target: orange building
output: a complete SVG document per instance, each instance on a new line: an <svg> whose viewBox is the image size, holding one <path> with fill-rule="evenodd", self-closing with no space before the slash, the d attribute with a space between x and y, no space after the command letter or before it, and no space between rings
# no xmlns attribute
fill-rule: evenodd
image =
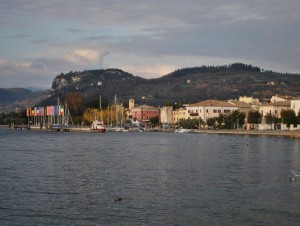
<svg viewBox="0 0 300 226"><path fill-rule="evenodd" d="M156 107L145 105L139 105L141 106L137 106L131 109L131 112L130 112L132 119L142 122L143 121L145 122L150 120L150 118L155 117L159 117L160 115L160 111L158 107Z"/></svg>

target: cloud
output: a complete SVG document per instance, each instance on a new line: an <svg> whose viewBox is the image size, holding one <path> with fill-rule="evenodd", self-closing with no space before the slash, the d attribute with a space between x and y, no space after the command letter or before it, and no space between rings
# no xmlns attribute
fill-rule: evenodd
<svg viewBox="0 0 300 226"><path fill-rule="evenodd" d="M98 0L74 1L60 0L45 1L29 0L25 1L17 0L1 1L0 14L0 24L1 28L0 43L0 76L2 86L10 75L19 79L23 78L25 83L29 80L34 78L42 82L62 72L110 67L120 68L145 77L156 77L181 67L226 64L234 62L242 62L259 66L270 70L300 72L299 60L300 56L299 43L300 34L299 27L300 15L298 11L300 7L300 2L296 0L281 1L277 0L251 0L247 1L231 0L189 0L185 1L175 0L165 0L158 3L153 1L129 0L125 2L116 0ZM26 82L24 75L29 77Z"/></svg>
<svg viewBox="0 0 300 226"><path fill-rule="evenodd" d="M80 63L84 61L84 62L89 61L97 61L99 58L99 53L97 51L85 49L78 49L73 52L66 55L66 59L71 62L76 63Z"/></svg>
<svg viewBox="0 0 300 226"><path fill-rule="evenodd" d="M19 87L37 87L41 89L50 88L53 78L52 76L49 76L48 72L44 71L40 69L34 69L28 66L27 64L23 63L16 63L4 60L0 60L0 68L1 86L2 88Z"/></svg>
<svg viewBox="0 0 300 226"><path fill-rule="evenodd" d="M67 31L73 33L81 33L82 31L80 29L74 28L68 28Z"/></svg>

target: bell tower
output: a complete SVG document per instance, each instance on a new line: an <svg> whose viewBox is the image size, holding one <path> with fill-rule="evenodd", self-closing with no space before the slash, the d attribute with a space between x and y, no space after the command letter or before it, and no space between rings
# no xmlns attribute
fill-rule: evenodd
<svg viewBox="0 0 300 226"><path fill-rule="evenodd" d="M132 110L130 109L134 108L134 100L135 99L131 98L129 100L129 109Z"/></svg>

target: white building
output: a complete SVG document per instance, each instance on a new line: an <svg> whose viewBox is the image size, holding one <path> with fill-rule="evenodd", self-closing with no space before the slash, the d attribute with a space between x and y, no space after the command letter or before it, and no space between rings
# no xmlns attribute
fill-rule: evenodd
<svg viewBox="0 0 300 226"><path fill-rule="evenodd" d="M160 109L160 120L162 124L172 124L173 122L173 107L171 106L165 106Z"/></svg>
<svg viewBox="0 0 300 226"><path fill-rule="evenodd" d="M212 100L207 100L194 104L192 104L186 107L187 113L187 119L199 119L199 117L205 122L210 118L220 117L219 116L220 114L224 114L224 115L232 113L234 111L239 109L238 107L230 103L224 101Z"/></svg>
<svg viewBox="0 0 300 226"><path fill-rule="evenodd" d="M286 101L294 99L294 97L290 96L276 95L274 96L272 96L270 100L271 103L279 102L284 101Z"/></svg>
<svg viewBox="0 0 300 226"><path fill-rule="evenodd" d="M291 100L291 110L293 110L295 112L296 116L297 116L300 111L300 98L295 98L297 99Z"/></svg>
<svg viewBox="0 0 300 226"><path fill-rule="evenodd" d="M267 114L270 114L276 117L276 118L280 118L281 116L281 112L282 110L286 110L290 109L291 105L291 101L277 101L279 102L275 102L266 104L262 104L259 109L259 111L264 118Z"/></svg>

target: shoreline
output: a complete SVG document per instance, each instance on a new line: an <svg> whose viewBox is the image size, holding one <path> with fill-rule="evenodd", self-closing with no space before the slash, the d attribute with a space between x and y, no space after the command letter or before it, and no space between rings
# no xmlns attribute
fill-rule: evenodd
<svg viewBox="0 0 300 226"><path fill-rule="evenodd" d="M229 135L246 135L257 136L261 135L270 136L278 136L294 138L300 138L300 131L290 131L284 130L286 131L276 130L194 130L191 132L196 133L212 134Z"/></svg>
<svg viewBox="0 0 300 226"><path fill-rule="evenodd" d="M192 128L191 133L202 134L209 134L230 135L242 135L257 136L261 135L270 136L277 136L295 138L300 138L300 130L291 131L287 130L224 130L202 129L193 129ZM91 131L89 127L74 127L69 129L69 131L63 131L65 132L88 132L95 133L95 131ZM167 129L153 128L147 129L146 127L145 132L166 132L171 133L175 131L175 129ZM54 130L50 131L43 128L42 129L38 127L31 127L30 130L34 131L53 132L57 132ZM131 128L127 131L130 132L138 132L138 128ZM0 128L11 128L7 125L0 125ZM115 132L117 131L111 130L108 132ZM28 128L24 128L25 131ZM57 131L58 132L63 132L61 131Z"/></svg>

